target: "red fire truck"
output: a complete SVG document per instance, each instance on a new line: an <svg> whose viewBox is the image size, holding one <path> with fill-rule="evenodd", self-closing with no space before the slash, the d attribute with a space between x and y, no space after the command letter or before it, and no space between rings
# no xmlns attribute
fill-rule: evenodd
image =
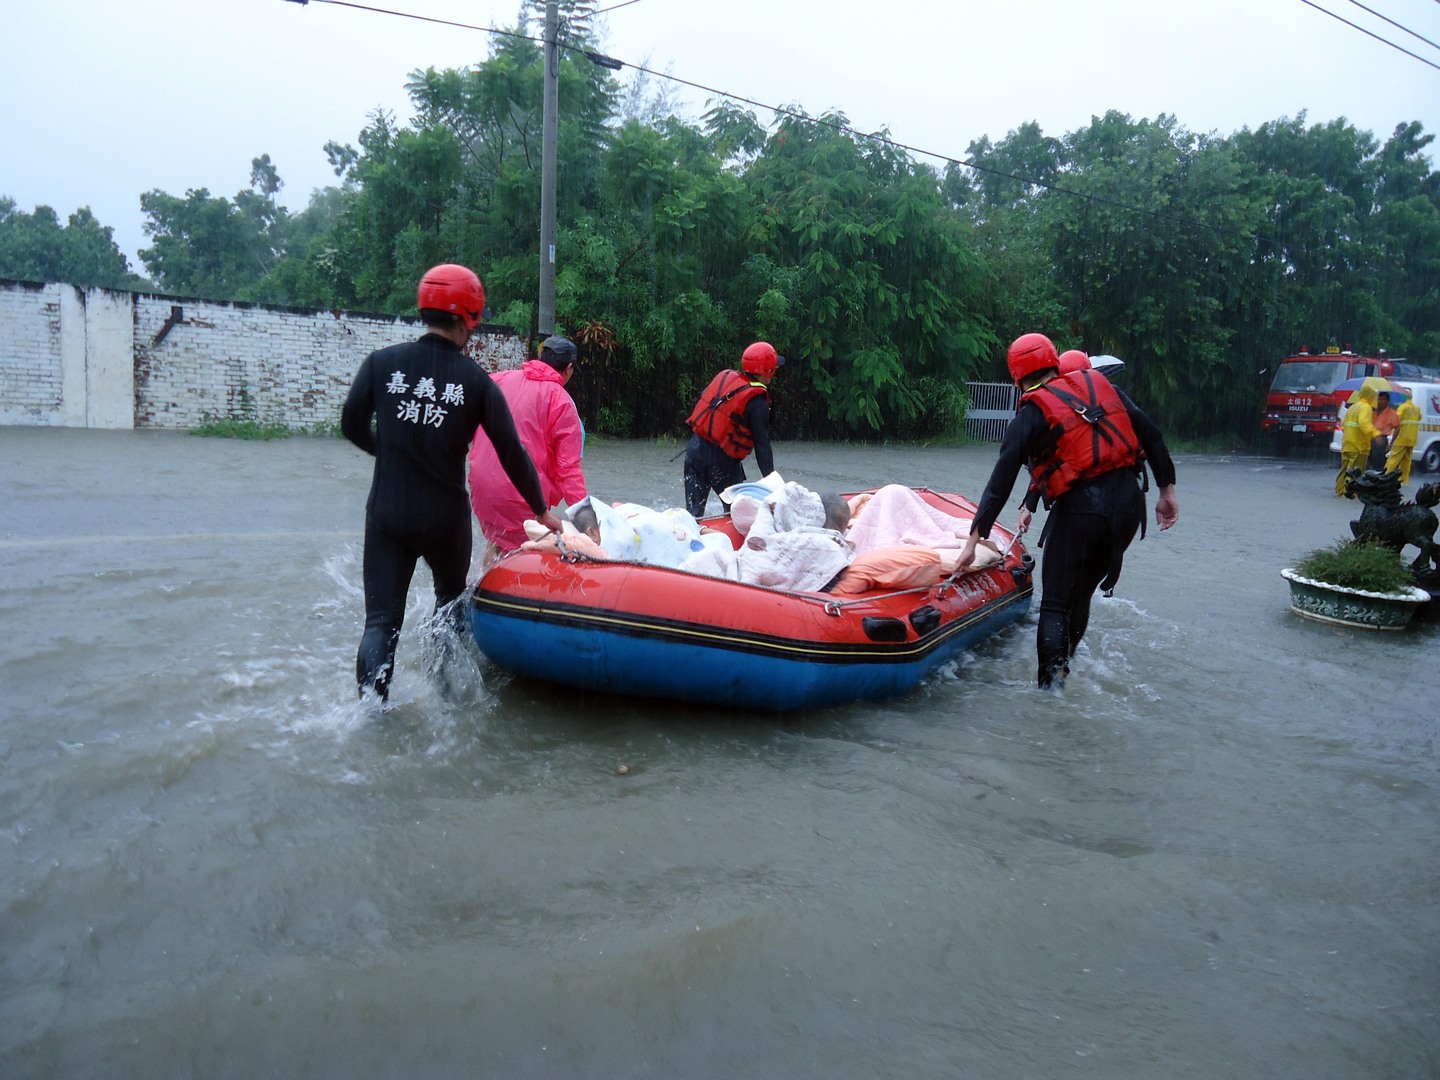
<svg viewBox="0 0 1440 1080"><path fill-rule="evenodd" d="M1391 376L1396 367L1383 350L1375 357L1363 356L1332 345L1323 352L1311 353L1306 347L1280 361L1267 395L1262 421L1262 432L1273 433L1280 449L1298 445L1327 445L1337 424L1338 408L1349 396L1350 390L1336 392L1335 388L1345 380L1370 375Z"/></svg>

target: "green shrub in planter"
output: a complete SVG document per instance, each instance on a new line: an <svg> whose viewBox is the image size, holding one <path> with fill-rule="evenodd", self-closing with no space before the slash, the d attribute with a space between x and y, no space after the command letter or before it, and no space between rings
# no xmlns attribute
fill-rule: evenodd
<svg viewBox="0 0 1440 1080"><path fill-rule="evenodd" d="M1347 588L1387 593L1402 590L1411 584L1411 573L1394 550L1376 541L1347 539L1338 542L1333 546L1312 551L1293 567L1296 573L1309 579Z"/></svg>

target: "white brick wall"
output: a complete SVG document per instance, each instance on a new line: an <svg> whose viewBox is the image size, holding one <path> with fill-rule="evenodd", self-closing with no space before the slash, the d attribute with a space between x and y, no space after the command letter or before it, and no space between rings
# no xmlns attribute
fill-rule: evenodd
<svg viewBox="0 0 1440 1080"><path fill-rule="evenodd" d="M62 404L62 378L60 321L60 285L6 282L0 290L0 423L11 425L43 425L52 423Z"/></svg>
<svg viewBox="0 0 1440 1080"><path fill-rule="evenodd" d="M128 427L124 402L133 398L133 427L191 428L209 419L248 419L297 427L334 424L354 373L369 351L420 336L420 323L406 318L78 289L67 285L0 281L0 424ZM524 341L506 331L476 335L470 351L489 371L520 365L526 357ZM129 304L131 328L129 335L115 333L126 312L117 303Z"/></svg>

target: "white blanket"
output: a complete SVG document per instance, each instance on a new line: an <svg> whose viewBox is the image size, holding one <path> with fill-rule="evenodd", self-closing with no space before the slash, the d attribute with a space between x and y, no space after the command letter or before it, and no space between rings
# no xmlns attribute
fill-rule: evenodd
<svg viewBox="0 0 1440 1080"><path fill-rule="evenodd" d="M686 560L679 569L745 583L795 591L817 591L831 581L853 559L854 551L840 532L824 528L825 512L819 495L796 483L788 483L762 502L750 495L739 495L731 507L732 524L746 537L739 551L706 550Z"/></svg>
<svg viewBox="0 0 1440 1080"><path fill-rule="evenodd" d="M610 505L592 497L589 502L595 511L600 530L600 547L614 559L674 568L695 554L717 547L729 552L730 542L723 534L713 533L702 534L697 521L682 508L658 510L632 503Z"/></svg>

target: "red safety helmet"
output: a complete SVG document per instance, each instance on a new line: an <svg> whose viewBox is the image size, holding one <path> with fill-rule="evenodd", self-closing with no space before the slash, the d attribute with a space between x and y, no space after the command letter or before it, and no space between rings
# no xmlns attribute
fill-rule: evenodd
<svg viewBox="0 0 1440 1080"><path fill-rule="evenodd" d="M745 373L763 377L772 377L779 366L785 364L785 358L779 355L770 342L758 341L748 346L743 352L741 367Z"/></svg>
<svg viewBox="0 0 1440 1080"><path fill-rule="evenodd" d="M1016 339L1010 346L1007 353L1007 364L1013 381L1020 384L1037 372L1052 368L1058 368L1059 360L1054 344L1047 336L1039 333L1027 333Z"/></svg>
<svg viewBox="0 0 1440 1080"><path fill-rule="evenodd" d="M1087 355L1082 350L1069 350L1060 354L1058 358L1058 369L1062 375L1077 371L1090 369L1092 366Z"/></svg>
<svg viewBox="0 0 1440 1080"><path fill-rule="evenodd" d="M429 269L422 278L417 289L417 307L422 310L431 309L450 313L459 316L468 330L473 330L480 321L485 305L484 287L478 276L468 268L457 264L442 264Z"/></svg>

